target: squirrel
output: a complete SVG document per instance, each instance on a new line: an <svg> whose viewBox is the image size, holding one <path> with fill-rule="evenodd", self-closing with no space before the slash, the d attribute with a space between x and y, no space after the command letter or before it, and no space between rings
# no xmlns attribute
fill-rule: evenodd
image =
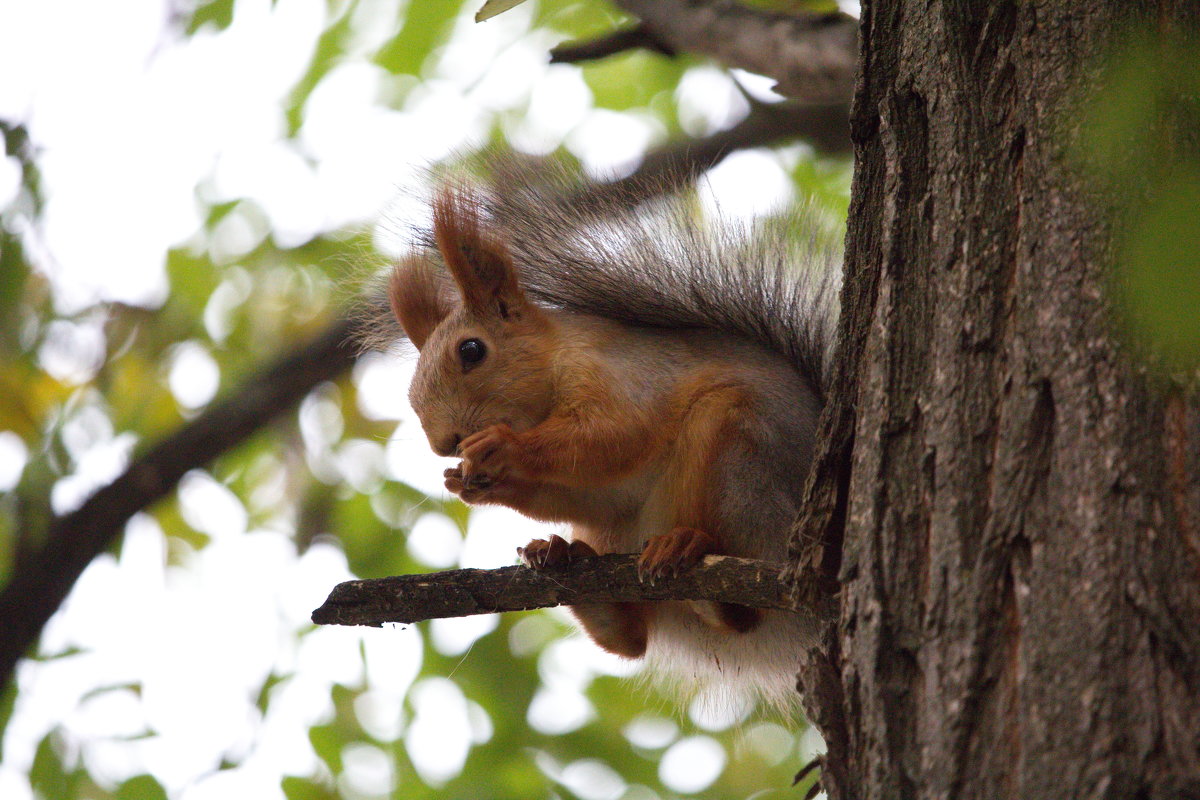
<svg viewBox="0 0 1200 800"><path fill-rule="evenodd" d="M836 313L837 250L726 223L703 224L678 190L654 185L609 192L553 175L511 169L488 189L460 181L445 183L435 195L426 246L394 266L388 288L391 312L420 353L409 396L434 452L462 460L444 473L446 489L469 504L499 504L538 520L570 523L571 537L532 541L519 552L526 566L540 570L564 566L581 555L640 552L639 575L646 581L685 570L710 553L782 562L812 455ZM592 641L612 654L649 660L652 671L690 689L748 686L776 707L793 705L797 655L816 635L812 616L707 602L586 603L570 609Z"/></svg>

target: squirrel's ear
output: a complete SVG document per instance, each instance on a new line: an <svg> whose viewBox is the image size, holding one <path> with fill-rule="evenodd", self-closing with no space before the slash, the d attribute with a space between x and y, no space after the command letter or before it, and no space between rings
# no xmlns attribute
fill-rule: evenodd
<svg viewBox="0 0 1200 800"><path fill-rule="evenodd" d="M483 227L476 201L463 191L447 188L436 196L433 206L434 230L438 247L461 292L466 309L479 316L498 316L503 319L519 317L530 307L520 286L516 270L507 247L498 237Z"/></svg>
<svg viewBox="0 0 1200 800"><path fill-rule="evenodd" d="M390 277L388 296L393 313L414 345L420 350L431 333L450 312L453 307L450 287L444 275L430 256L423 254L414 254L397 263Z"/></svg>

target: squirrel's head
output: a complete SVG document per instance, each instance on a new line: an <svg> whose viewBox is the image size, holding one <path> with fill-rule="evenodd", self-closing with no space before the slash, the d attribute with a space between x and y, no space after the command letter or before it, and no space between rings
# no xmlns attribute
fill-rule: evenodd
<svg viewBox="0 0 1200 800"><path fill-rule="evenodd" d="M393 272L389 293L392 310L420 354L409 397L434 451L443 456L453 455L462 439L491 425L505 423L518 432L534 426L548 416L552 403L551 355L554 326L547 313L526 298L508 248L496 234L484 228L475 199L460 191L446 190L436 197L433 208L435 241L454 283L446 280L440 266L429 256L414 256L400 263Z"/></svg>

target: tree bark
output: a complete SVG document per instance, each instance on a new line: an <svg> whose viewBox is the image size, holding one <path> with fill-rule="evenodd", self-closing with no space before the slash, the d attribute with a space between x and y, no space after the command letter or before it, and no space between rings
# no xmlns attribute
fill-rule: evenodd
<svg viewBox="0 0 1200 800"><path fill-rule="evenodd" d="M852 118L856 155L835 390L825 419L826 444L809 487L811 513L798 525L800 569L838 569L841 609L825 653L808 653L800 676L807 708L829 744L824 780L831 798L1200 798L1200 403L1195 392L1150 375L1126 353L1111 331L1105 278L1115 256L1104 200L1071 168L1072 107L1098 80L1097 58L1121 31L1139 23L1163 32L1195 24L1196 3L1065 0L931 3L887 0L863 3L860 72Z"/></svg>

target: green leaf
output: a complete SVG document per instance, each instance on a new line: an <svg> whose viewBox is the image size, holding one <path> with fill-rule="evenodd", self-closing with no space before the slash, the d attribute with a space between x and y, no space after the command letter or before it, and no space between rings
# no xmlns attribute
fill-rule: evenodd
<svg viewBox="0 0 1200 800"><path fill-rule="evenodd" d="M142 692L142 684L135 682L128 683L108 684L95 687L82 694L80 698L81 702L88 699L110 692L117 691L128 691L140 697ZM76 652L85 652L78 649Z"/></svg>
<svg viewBox="0 0 1200 800"><path fill-rule="evenodd" d="M341 756L343 746L346 742L340 727L336 724L314 726L309 731L309 738L314 750L334 775L340 775L343 770L343 764Z"/></svg>
<svg viewBox="0 0 1200 800"><path fill-rule="evenodd" d="M676 127L674 102L662 103L656 102L659 98L670 99L686 69L696 62L688 56L668 57L646 51L638 50L615 55L609 58L585 63L582 68L584 77L593 94L596 107L622 111L643 107L657 114L665 125L673 131Z"/></svg>
<svg viewBox="0 0 1200 800"><path fill-rule="evenodd" d="M524 0L487 0L475 15L475 20L477 23L485 21L517 6L526 1Z"/></svg>
<svg viewBox="0 0 1200 800"><path fill-rule="evenodd" d="M226 28L231 24L233 13L234 4L233 0L211 0L210 2L204 3L194 10L186 28L189 35L210 24L221 30Z"/></svg>
<svg viewBox="0 0 1200 800"><path fill-rule="evenodd" d="M6 358L17 351L18 337L18 327L22 320L22 315L17 312L18 305L23 299L25 286L30 272L21 240L0 226L0 344Z"/></svg>
<svg viewBox="0 0 1200 800"><path fill-rule="evenodd" d="M283 778L282 787L287 800L337 800L341 795L316 781L292 776Z"/></svg>
<svg viewBox="0 0 1200 800"><path fill-rule="evenodd" d="M59 753L58 736L54 731L44 737L38 745L29 775L30 783L33 790L44 798L57 800L74 797L77 777L66 770Z"/></svg>
<svg viewBox="0 0 1200 800"><path fill-rule="evenodd" d="M72 646L64 650L48 654L39 654L35 656L35 660L42 662L47 662L61 660L73 657L81 654L87 651L78 647Z"/></svg>
<svg viewBox="0 0 1200 800"><path fill-rule="evenodd" d="M147 773L132 778L122 783L116 790L114 794L115 800L166 800L167 796L166 791L156 779Z"/></svg>
<svg viewBox="0 0 1200 800"><path fill-rule="evenodd" d="M335 503L332 510L330 530L337 535L343 546L351 570L359 577L374 578L421 571L421 567L409 557L400 534L389 525L380 520L373 507L369 496L355 493L344 500ZM396 493L397 487L393 484L382 486L380 492Z"/></svg>
<svg viewBox="0 0 1200 800"><path fill-rule="evenodd" d="M1101 62L1105 73L1100 90L1082 101L1076 156L1113 208L1119 252L1113 275L1114 295L1123 322L1130 337L1164 360L1170 369L1200 364L1200 198L1200 59L1197 40L1143 31L1132 33Z"/></svg>
<svg viewBox="0 0 1200 800"><path fill-rule="evenodd" d="M1119 295L1127 321L1136 337L1146 342L1173 365L1200 364L1200 169L1191 169L1161 179L1153 197L1142 209L1138 219L1127 230L1118 267Z"/></svg>
<svg viewBox="0 0 1200 800"><path fill-rule="evenodd" d="M319 37L316 50L307 70L295 87L286 103L286 114L289 136L295 136L300 128L304 104L321 79L344 57L347 43L353 34L352 20L359 0L351 0L342 10L341 14Z"/></svg>
<svg viewBox="0 0 1200 800"><path fill-rule="evenodd" d="M570 39L584 39L595 38L613 30L630 25L631 18L609 3L580 2L576 0L543 0L534 7L534 17L533 24L538 27L549 28L564 34Z"/></svg>
<svg viewBox="0 0 1200 800"><path fill-rule="evenodd" d="M260 689L257 695L255 702L256 707L265 715L268 710L268 705L271 695L273 689L286 679L276 674L271 674Z"/></svg>
<svg viewBox="0 0 1200 800"><path fill-rule="evenodd" d="M0 692L0 741L3 741L5 732L12 715L15 706L16 698L16 680L10 680L7 685Z"/></svg>
<svg viewBox="0 0 1200 800"><path fill-rule="evenodd" d="M425 62L436 47L444 42L460 6L460 2L413 2L408 4L400 31L379 49L374 60L380 66L395 75L419 75Z"/></svg>

